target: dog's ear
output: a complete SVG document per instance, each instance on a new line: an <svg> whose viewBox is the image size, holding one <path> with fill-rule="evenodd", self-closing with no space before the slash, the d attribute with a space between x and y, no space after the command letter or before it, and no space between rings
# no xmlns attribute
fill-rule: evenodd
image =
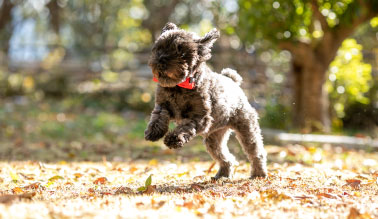
<svg viewBox="0 0 378 219"><path fill-rule="evenodd" d="M216 40L220 37L220 33L219 32L216 28L214 28L209 32L204 36L205 37L199 39L198 42L203 45L209 48L211 48Z"/></svg>
<svg viewBox="0 0 378 219"><path fill-rule="evenodd" d="M214 28L203 37L197 40L198 45L199 44L198 48L199 48L198 52L201 58L201 61L205 61L210 59L211 57L211 49L214 43L220 36L220 32L215 28Z"/></svg>
<svg viewBox="0 0 378 219"><path fill-rule="evenodd" d="M162 32L163 33L169 30L179 29L178 28L174 23L173 23L169 22L163 27Z"/></svg>

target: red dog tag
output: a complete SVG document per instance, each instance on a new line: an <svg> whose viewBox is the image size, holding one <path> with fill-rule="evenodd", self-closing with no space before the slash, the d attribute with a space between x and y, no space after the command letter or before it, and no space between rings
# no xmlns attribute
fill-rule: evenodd
<svg viewBox="0 0 378 219"><path fill-rule="evenodd" d="M193 89L195 85L193 78L189 77L185 80L185 81L177 85L178 86L188 89ZM158 82L158 80L154 77L153 76L153 81Z"/></svg>

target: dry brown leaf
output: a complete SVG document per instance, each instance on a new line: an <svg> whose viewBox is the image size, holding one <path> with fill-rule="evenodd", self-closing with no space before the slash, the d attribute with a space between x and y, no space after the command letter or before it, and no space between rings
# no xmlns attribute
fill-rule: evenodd
<svg viewBox="0 0 378 219"><path fill-rule="evenodd" d="M136 206L139 207L143 207L144 205L144 203L143 202L140 202L136 203Z"/></svg>
<svg viewBox="0 0 378 219"><path fill-rule="evenodd" d="M131 188L123 186L122 186L118 188L117 189L115 192L115 194L133 194L134 192Z"/></svg>
<svg viewBox="0 0 378 219"><path fill-rule="evenodd" d="M154 185L148 185L147 188L148 189L144 192L142 193L147 194L151 194L155 192L156 192L156 186Z"/></svg>
<svg viewBox="0 0 378 219"><path fill-rule="evenodd" d="M346 180L347 184L343 186L350 186L354 189L358 189L360 188L361 180L355 179L350 179Z"/></svg>
<svg viewBox="0 0 378 219"><path fill-rule="evenodd" d="M298 195L296 196L290 196L294 199L300 200L303 199L312 199L316 197L311 195L310 196L308 195Z"/></svg>
<svg viewBox="0 0 378 219"><path fill-rule="evenodd" d="M372 173L373 177L378 177L378 171L374 171L376 172Z"/></svg>
<svg viewBox="0 0 378 219"><path fill-rule="evenodd" d="M200 191L204 189L204 187L203 186L199 184L194 183L189 186L194 190L199 191Z"/></svg>
<svg viewBox="0 0 378 219"><path fill-rule="evenodd" d="M318 198L323 197L331 199L341 199L336 195L328 193L321 193L317 194L317 196Z"/></svg>
<svg viewBox="0 0 378 219"><path fill-rule="evenodd" d="M24 189L33 189L34 190L40 188L41 183L37 182L36 182L34 183L33 183L24 187Z"/></svg>

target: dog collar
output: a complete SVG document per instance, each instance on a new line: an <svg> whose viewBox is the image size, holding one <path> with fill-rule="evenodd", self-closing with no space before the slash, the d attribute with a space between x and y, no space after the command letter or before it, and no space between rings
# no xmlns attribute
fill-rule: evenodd
<svg viewBox="0 0 378 219"><path fill-rule="evenodd" d="M195 85L194 80L194 78L192 77L188 77L184 82L177 84L177 86L188 89L193 89ZM158 82L158 79L154 77L153 76L153 81Z"/></svg>

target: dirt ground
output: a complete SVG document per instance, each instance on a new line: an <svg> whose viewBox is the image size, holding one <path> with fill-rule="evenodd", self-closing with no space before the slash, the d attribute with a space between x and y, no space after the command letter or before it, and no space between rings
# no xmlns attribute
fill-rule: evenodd
<svg viewBox="0 0 378 219"><path fill-rule="evenodd" d="M265 179L248 180L250 168L249 164L242 160L235 173L233 179L222 179L216 182L211 180L211 176L215 175L218 167L212 161L174 160L181 153L162 149L161 153L171 157L162 159L136 159L128 161L107 161L105 156L101 162L75 162L61 161L51 162L27 161L0 162L0 218L151 218L229 218L233 217L248 218L378 218L378 153L372 152L349 150L328 145L316 146L288 145L284 147L266 146L269 153L269 176Z"/></svg>

